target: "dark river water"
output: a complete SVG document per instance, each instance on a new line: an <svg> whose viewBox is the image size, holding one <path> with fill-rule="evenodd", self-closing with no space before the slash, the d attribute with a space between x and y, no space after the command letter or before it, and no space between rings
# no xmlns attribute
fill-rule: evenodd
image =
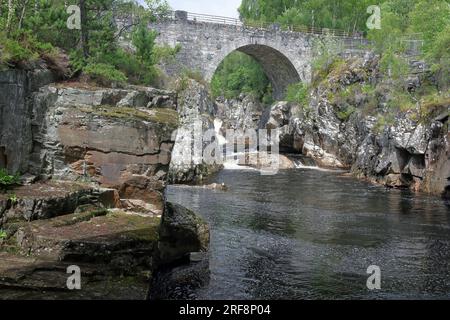
<svg viewBox="0 0 450 320"><path fill-rule="evenodd" d="M282 172L275 176L262 176L256 171L223 170L216 178L215 182L224 182L231 188L226 192L209 190L196 187L170 186L167 192L168 200L181 204L197 212L207 220L211 229L210 267L211 273L210 284L195 291L194 296L198 299L429 299L450 299L450 210L441 199L399 190L390 190L346 177L342 173L313 170L298 169ZM366 284L368 278L367 269L371 264L381 268L381 290L370 291Z"/></svg>

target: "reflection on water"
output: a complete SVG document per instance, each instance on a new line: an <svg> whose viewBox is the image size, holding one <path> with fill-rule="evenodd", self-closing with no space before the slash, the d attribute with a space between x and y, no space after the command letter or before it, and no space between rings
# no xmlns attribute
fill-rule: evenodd
<svg viewBox="0 0 450 320"><path fill-rule="evenodd" d="M450 211L439 198L411 194L407 191L388 190L346 177L339 173L304 170L285 171L275 176L261 176L257 172L224 170L217 176L217 182L224 182L231 188L227 193L199 188L169 186L167 193L168 200L179 203L199 213L211 224L211 284L193 293L199 299L303 299L450 298ZM382 291L370 292L366 286L367 276L366 271L371 264L380 266L382 274Z"/></svg>

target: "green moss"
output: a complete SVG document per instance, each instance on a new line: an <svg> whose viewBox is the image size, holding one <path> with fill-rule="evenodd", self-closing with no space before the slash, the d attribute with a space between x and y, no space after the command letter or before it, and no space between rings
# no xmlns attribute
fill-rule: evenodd
<svg viewBox="0 0 450 320"><path fill-rule="evenodd" d="M422 97L420 101L419 117L419 121L427 121L436 116L440 114L445 112L449 112L450 106L450 97L436 94L433 94Z"/></svg>
<svg viewBox="0 0 450 320"><path fill-rule="evenodd" d="M66 217L70 217L70 221L68 218L64 217L61 218L62 221L58 221L53 224L53 227L57 227L55 228L62 227L71 226L82 222L89 221L94 218L107 215L108 211L105 209L99 209L99 210L83 213L81 213L77 215L71 215Z"/></svg>
<svg viewBox="0 0 450 320"><path fill-rule="evenodd" d="M90 109L86 108L81 108L80 110L86 113L91 113L103 117L113 118L126 120L133 121L145 121L158 123L168 125L172 127L178 127L179 123L179 116L176 110L169 109L165 108L155 108L147 110L143 110L135 108L129 107L101 106Z"/></svg>
<svg viewBox="0 0 450 320"><path fill-rule="evenodd" d="M155 113L154 114L150 116L151 121L154 121L160 123L166 124L174 127L178 127L179 123L179 116L177 111L175 110L163 108L157 108L150 110Z"/></svg>
<svg viewBox="0 0 450 320"><path fill-rule="evenodd" d="M136 240L150 242L154 242L158 241L159 237L159 227L161 222L161 218L157 217L142 217L137 215L127 214L123 212L119 211L108 213L107 218L113 221L121 221L131 227L132 227L133 231L129 231L125 234L128 238Z"/></svg>

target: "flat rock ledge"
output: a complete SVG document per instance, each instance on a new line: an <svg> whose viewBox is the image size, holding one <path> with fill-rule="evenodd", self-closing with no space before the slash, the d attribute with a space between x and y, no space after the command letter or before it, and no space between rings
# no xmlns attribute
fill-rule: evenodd
<svg viewBox="0 0 450 320"><path fill-rule="evenodd" d="M146 299L153 270L153 255L157 245L160 217L145 217L118 211L102 210L70 214L50 219L19 223L15 227L16 231L8 230L12 234L1 244L0 289L2 299L13 299L17 298L42 299ZM70 291L67 287L67 267L72 265L80 266L82 289Z"/></svg>
<svg viewBox="0 0 450 320"><path fill-rule="evenodd" d="M161 266L165 266L184 259L194 252L207 251L209 244L209 230L207 224L192 212L178 205L166 204L162 216L143 211L136 211L136 202L132 212L122 204L131 200L120 199L118 191L113 189L98 189L86 184L57 181L50 181L21 187L14 189L14 197L10 194L0 194L1 215L0 262L0 299L98 299L141 300L148 299L153 281L153 276ZM67 272L68 266L78 266L81 271L81 290L68 290L67 281L70 276ZM145 210L146 202L140 204Z"/></svg>

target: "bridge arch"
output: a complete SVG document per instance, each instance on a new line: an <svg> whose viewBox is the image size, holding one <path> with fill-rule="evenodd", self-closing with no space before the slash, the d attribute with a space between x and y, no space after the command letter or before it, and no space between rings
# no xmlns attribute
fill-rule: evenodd
<svg viewBox="0 0 450 320"><path fill-rule="evenodd" d="M180 45L181 49L176 58L176 63L168 63L162 67L169 76L175 75L186 68L201 73L205 80L210 81L222 61L231 53L235 51L240 51L256 59L261 65L272 84L274 91L274 98L278 100L283 99L288 85L297 82L310 82L311 78L312 44L317 36L309 33L296 32L270 28L261 28L247 27L237 20L227 18L199 15L182 12L176 12L172 18L159 21L150 27L158 32L157 41L158 45L167 45L173 47Z"/></svg>
<svg viewBox="0 0 450 320"><path fill-rule="evenodd" d="M214 62L211 68L209 68L204 77L209 81L211 80L222 61L230 54L235 51L239 51L248 55L255 59L262 67L267 76L271 82L273 90L274 98L279 100L283 98L289 84L300 82L302 80L293 63L281 52L271 46L258 44L248 44L236 48L236 49L226 53L222 58L222 54L215 60L220 62Z"/></svg>

